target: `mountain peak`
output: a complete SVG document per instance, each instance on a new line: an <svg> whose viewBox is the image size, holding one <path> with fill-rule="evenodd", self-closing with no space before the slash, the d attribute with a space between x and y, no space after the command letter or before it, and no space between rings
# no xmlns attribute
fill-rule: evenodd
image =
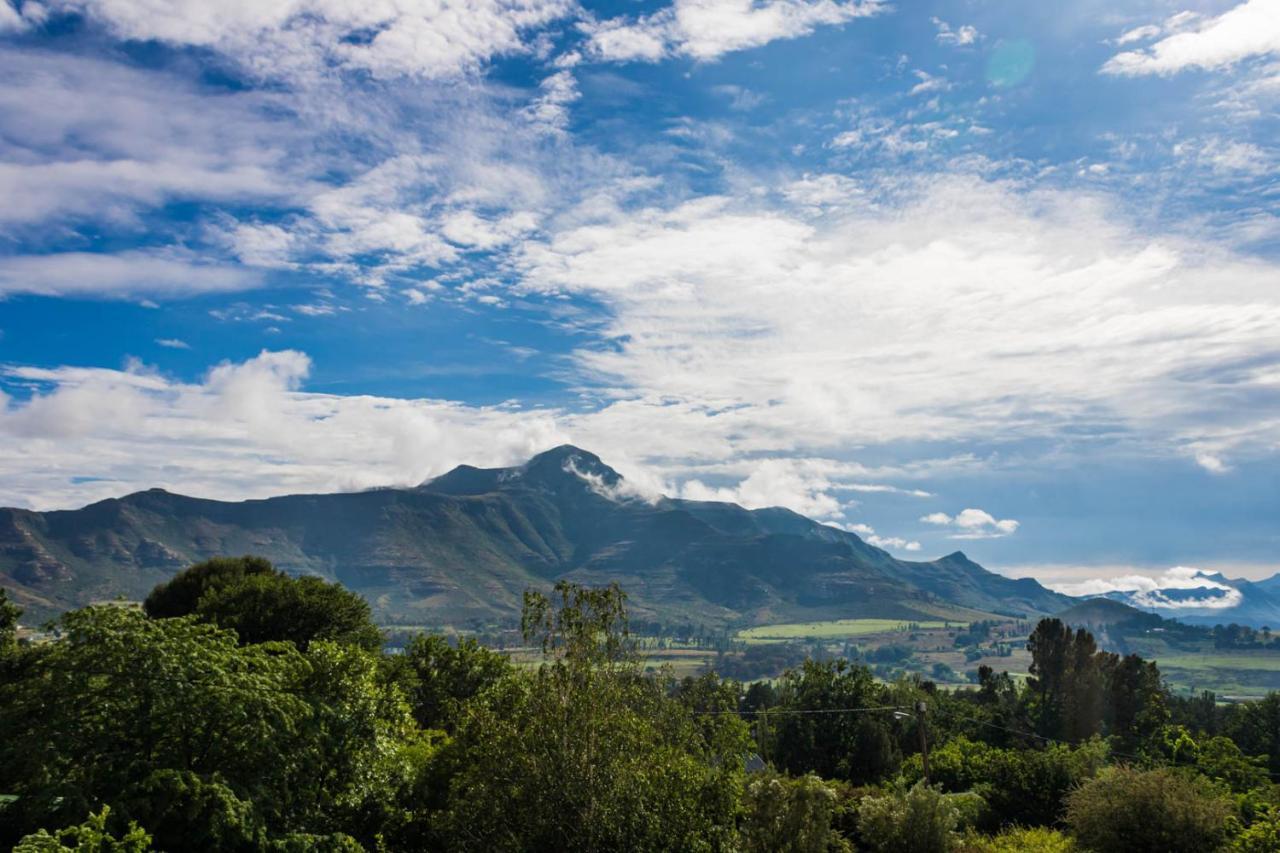
<svg viewBox="0 0 1280 853"><path fill-rule="evenodd" d="M620 475L593 453L569 444L564 444L538 454L531 458L522 468L524 475L531 479L542 481L561 481L566 475L585 480L598 480L601 485L614 486L622 479Z"/></svg>

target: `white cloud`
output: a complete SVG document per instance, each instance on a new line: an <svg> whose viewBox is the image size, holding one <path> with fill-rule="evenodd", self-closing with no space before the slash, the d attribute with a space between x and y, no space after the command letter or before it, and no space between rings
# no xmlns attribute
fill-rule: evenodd
<svg viewBox="0 0 1280 853"><path fill-rule="evenodd" d="M333 67L371 72L378 77L409 75L427 78L445 78L474 71L493 58L527 51L526 33L569 15L574 7L570 0L372 0L291 0L287 2L255 2L209 3L202 0L52 0L50 6L61 11L77 11L102 22L119 38L212 48L238 60L246 70L268 76L311 77Z"/></svg>
<svg viewBox="0 0 1280 853"><path fill-rule="evenodd" d="M1198 22L1193 28L1174 32L1145 49L1122 52L1111 58L1101 69L1105 73L1121 75L1172 74L1191 68L1217 70L1254 56L1280 53L1280 9L1274 0L1247 0L1217 17ZM1130 31L1121 37L1121 44L1155 35L1150 28ZM1162 31L1177 30L1187 25L1192 19L1174 17Z"/></svg>
<svg viewBox="0 0 1280 853"><path fill-rule="evenodd" d="M950 538L957 539L977 539L1000 538L1013 534L1020 525L1018 521L1011 519L997 519L986 511L974 508L967 508L953 516L940 512L931 513L920 518L921 522L939 526L949 527L959 531L952 534Z"/></svg>
<svg viewBox="0 0 1280 853"><path fill-rule="evenodd" d="M1208 452L1196 452L1195 459L1196 463L1207 471L1214 474L1223 474L1231 471L1231 467L1218 455Z"/></svg>
<svg viewBox="0 0 1280 853"><path fill-rule="evenodd" d="M1052 588L1065 594L1079 596L1095 596L1115 592L1131 593L1127 598L1134 606L1167 609L1224 609L1239 606L1244 596L1236 589L1215 579L1197 568L1177 566L1155 577L1139 574L1132 574L1111 578L1092 579L1073 583L1053 584ZM1204 590L1201 596L1180 595L1175 597L1166 593L1171 590Z"/></svg>
<svg viewBox="0 0 1280 853"><path fill-rule="evenodd" d="M261 283L258 272L241 266L204 263L184 252L159 252L129 251L112 254L77 252L0 257L0 295L20 293L60 296L97 296L123 298L145 295L179 297L212 292L228 292L252 288Z"/></svg>
<svg viewBox="0 0 1280 853"><path fill-rule="evenodd" d="M524 273L517 292L584 294L609 310L602 334L617 345L579 348L576 363L606 394L605 418L653 456L693 441L729 456L891 442L1050 437L1101 431L1179 456L1189 442L1214 440L1224 453L1234 445L1273 446L1280 422L1265 375L1245 371L1226 383L1214 380L1216 372L1269 351L1280 313L1273 291L1277 268L1175 235L1155 238L1127 226L1095 197L1077 193L1027 193L1008 184L950 176L922 181L892 195L849 196L829 209L705 198L672 207L611 213L524 244L514 263Z"/></svg>
<svg viewBox="0 0 1280 853"><path fill-rule="evenodd" d="M951 88L950 82L944 77L932 75L922 70L916 70L914 74L920 81L911 88L909 95L919 95L946 91Z"/></svg>
<svg viewBox="0 0 1280 853"><path fill-rule="evenodd" d="M974 44L982 35L971 25L961 25L953 29L951 25L935 16L932 21L937 28L936 40L940 44L963 46Z"/></svg>
<svg viewBox="0 0 1280 853"><path fill-rule="evenodd" d="M877 535L875 529L864 523L849 525L842 525L838 524L832 525L856 534L869 544L887 550L901 550L912 552L921 550L922 546L918 541L909 541L900 537L884 537Z"/></svg>
<svg viewBox="0 0 1280 853"><path fill-rule="evenodd" d="M672 55L684 56L703 61L712 61L729 52L758 47L779 39L790 39L807 35L820 26L839 24L878 13L884 5L876 0L716 0L676 0L671 6L639 19L619 18L583 25L589 36L588 50L597 58L613 61L656 61Z"/></svg>
<svg viewBox="0 0 1280 853"><path fill-rule="evenodd" d="M160 338L155 340L156 344L162 347L173 349L187 350L191 349L190 344L183 340L175 338Z"/></svg>
<svg viewBox="0 0 1280 853"><path fill-rule="evenodd" d="M687 480L680 489L680 497L693 500L728 501L752 509L776 506L783 506L812 518L831 518L841 515L844 505L830 493L834 485L820 465L801 459L764 459L751 463L752 473L733 487L711 487L696 479Z"/></svg>

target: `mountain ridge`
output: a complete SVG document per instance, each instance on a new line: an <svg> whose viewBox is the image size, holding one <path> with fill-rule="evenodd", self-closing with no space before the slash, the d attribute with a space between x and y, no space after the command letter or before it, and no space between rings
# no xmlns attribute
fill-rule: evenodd
<svg viewBox="0 0 1280 853"><path fill-rule="evenodd" d="M733 504L641 495L596 455L568 444L537 454L521 466L485 469L463 464L417 486L346 493L289 495L236 502L215 501L151 489L69 510L46 512L0 508L0 581L37 617L105 598L137 598L184 566L215 555L259 553L292 573L311 573L342 582L367 598L384 623L471 626L514 620L525 588L547 586L562 577L584 583L619 582L627 590L638 618L729 625L812 618L972 616L999 612L1031 615L1058 611L1071 600L1028 579L1010 579L987 571L959 551L926 563L900 560L854 535L779 507L752 510Z"/></svg>

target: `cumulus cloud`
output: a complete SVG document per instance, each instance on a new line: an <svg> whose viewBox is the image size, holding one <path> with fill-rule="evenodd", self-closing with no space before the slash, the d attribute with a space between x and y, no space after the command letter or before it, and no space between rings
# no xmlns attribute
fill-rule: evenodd
<svg viewBox="0 0 1280 853"><path fill-rule="evenodd" d="M1131 30L1120 37L1119 44L1126 44L1164 34L1162 38L1145 49L1124 51L1114 56L1101 68L1104 73L1130 76L1152 74L1169 75L1191 68L1215 70L1229 66L1251 57L1280 53L1280 14L1273 0L1247 0L1217 17L1199 21L1185 13L1172 19L1162 28L1149 26Z"/></svg>
<svg viewBox="0 0 1280 853"><path fill-rule="evenodd" d="M618 18L582 25L589 37L588 50L596 58L612 61L656 61L671 56L684 56L703 61L712 61L729 52L758 47L773 41L807 35L820 26L839 24L878 13L884 6L877 0L767 0L763 2L748 0L675 0L674 4L651 15L639 18Z"/></svg>
<svg viewBox="0 0 1280 853"><path fill-rule="evenodd" d="M974 44L982 35L971 25L961 25L954 28L947 22L933 16L932 21L937 29L936 39L939 44L958 46L964 46Z"/></svg>
<svg viewBox="0 0 1280 853"><path fill-rule="evenodd" d="M1244 598L1238 590L1197 568L1177 566L1155 577L1139 574L1132 574L1106 579L1092 579L1080 582L1053 585L1054 589L1065 594L1079 596L1097 596L1118 592L1127 593L1126 597L1134 606L1161 609L1225 609L1238 606ZM1179 591L1179 595L1171 595L1170 591Z"/></svg>
<svg viewBox="0 0 1280 853"><path fill-rule="evenodd" d="M855 533L869 544L887 550L901 550L912 552L921 550L921 543L894 536L885 537L878 535L873 527L864 523L858 523L850 525L833 525L850 532Z"/></svg>
<svg viewBox="0 0 1280 853"><path fill-rule="evenodd" d="M82 13L105 24L118 38L213 48L239 61L246 70L268 76L311 76L332 68L366 71L380 77L411 75L426 78L446 78L474 71L493 58L528 50L527 33L570 14L574 7L568 0L405 0L401 2L360 2L356 0L298 0L286 3L260 2L210 4L197 0L50 0L52 9Z"/></svg>
<svg viewBox="0 0 1280 853"><path fill-rule="evenodd" d="M939 511L920 517L920 521L928 524L951 528L956 531L949 536L954 539L983 539L1000 538L1013 534L1021 524L1015 519L998 519L982 509L967 508L952 516Z"/></svg>

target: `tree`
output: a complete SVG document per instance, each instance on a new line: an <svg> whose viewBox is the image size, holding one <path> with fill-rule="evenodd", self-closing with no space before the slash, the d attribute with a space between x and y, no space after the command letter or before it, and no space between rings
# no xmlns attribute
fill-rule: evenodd
<svg viewBox="0 0 1280 853"><path fill-rule="evenodd" d="M811 774L795 778L771 774L756 777L747 784L744 794L742 833L742 850L746 853L834 853L852 850L852 846L832 825L833 814L837 807L837 795L832 785Z"/></svg>
<svg viewBox="0 0 1280 853"><path fill-rule="evenodd" d="M866 847L875 853L948 853L958 848L959 836L956 830L959 820L959 814L955 806L937 789L920 782L908 789L898 789L884 796L872 797L863 800L859 808L859 834Z"/></svg>
<svg viewBox="0 0 1280 853"><path fill-rule="evenodd" d="M1077 789L1068 798L1067 821L1075 835L1086 848L1101 853L1200 853L1218 849L1227 839L1234 808L1229 797L1202 777L1166 768L1144 771L1117 766Z"/></svg>
<svg viewBox="0 0 1280 853"><path fill-rule="evenodd" d="M621 593L614 588L589 590L561 583L556 602L535 592L527 595L524 622L526 640L544 647L552 657L533 672L515 672L498 683L462 720L454 741L442 749L441 763L451 768L448 803L436 819L436 845L459 850L720 850L731 844L749 741L745 725L733 714L717 716L713 737L653 679L644 676L625 639L626 614Z"/></svg>
<svg viewBox="0 0 1280 853"><path fill-rule="evenodd" d="M20 796L5 812L6 832L29 832L37 826L64 825L105 804L153 821L157 839L173 850L261 849L261 838L278 839L299 832L349 833L373 840L372 826L391 822L402 792L410 787L422 753L408 708L397 687L384 683L378 657L355 646L316 641L304 655L290 642L242 646L233 632L186 617L155 619L123 608L95 607L66 614L60 622L64 637L23 654L18 674L0 688L0 789Z"/></svg>
<svg viewBox="0 0 1280 853"><path fill-rule="evenodd" d="M190 615L207 622L235 630L242 643L251 644L286 639L305 651L312 640L334 640L375 650L381 647L381 634L372 620L369 607L362 597L342 587L311 576L295 578L275 569L270 562L260 557L248 556L236 558L216 558L190 567L151 591L143 606L151 617L168 618Z"/></svg>
<svg viewBox="0 0 1280 853"><path fill-rule="evenodd" d="M848 712L842 709L888 706L886 689L878 685L868 668L843 661L816 662L808 659L801 667L785 674L778 690L778 709L829 710L841 709L839 713L794 715L783 713L766 717L768 725L767 744L769 756L779 768L793 774L816 773L822 777L840 779L862 784L883 780L896 769L901 759L891 728L894 718L887 712Z"/></svg>
<svg viewBox="0 0 1280 853"><path fill-rule="evenodd" d="M21 608L9 601L6 590L0 586L0 658L12 651L16 641L16 631L18 620L23 612Z"/></svg>
<svg viewBox="0 0 1280 853"><path fill-rule="evenodd" d="M202 597L212 591L238 583L248 577L273 575L277 571L266 558L247 555L239 558L218 557L193 565L179 573L167 582L157 585L144 601L144 611L153 618L169 618L189 615L195 612Z"/></svg>
<svg viewBox="0 0 1280 853"><path fill-rule="evenodd" d="M42 829L21 839L13 849L15 853L61 853L65 851L77 851L81 853L144 853L152 849L150 836L135 824L131 822L123 836L117 839L107 830L107 825L110 809L104 806L98 813L89 815L84 823L59 830L52 834Z"/></svg>
<svg viewBox="0 0 1280 853"><path fill-rule="evenodd" d="M451 733L455 731L467 704L479 694L495 685L512 671L508 657L485 648L471 638L459 639L455 645L440 636L419 635L408 643L403 655L393 657L394 665L404 673L404 682L414 716L420 726L429 729L441 729Z"/></svg>

